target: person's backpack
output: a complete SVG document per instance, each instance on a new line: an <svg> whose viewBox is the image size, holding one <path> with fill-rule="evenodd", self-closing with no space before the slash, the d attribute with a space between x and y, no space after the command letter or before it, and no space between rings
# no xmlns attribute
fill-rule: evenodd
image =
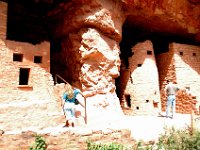
<svg viewBox="0 0 200 150"><path fill-rule="evenodd" d="M74 90L75 102L74 102L76 106L77 104L78 106L79 102L76 98L76 95L82 92L78 89L76 89Z"/></svg>

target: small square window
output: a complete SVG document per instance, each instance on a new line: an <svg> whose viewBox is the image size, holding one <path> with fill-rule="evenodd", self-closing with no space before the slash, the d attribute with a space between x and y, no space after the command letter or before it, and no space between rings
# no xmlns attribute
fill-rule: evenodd
<svg viewBox="0 0 200 150"><path fill-rule="evenodd" d="M34 63L42 63L42 56L34 56Z"/></svg>
<svg viewBox="0 0 200 150"><path fill-rule="evenodd" d="M180 55L183 56L183 52L179 52Z"/></svg>
<svg viewBox="0 0 200 150"><path fill-rule="evenodd" d="M141 64L136 65L139 67L140 67L143 65Z"/></svg>
<svg viewBox="0 0 200 150"><path fill-rule="evenodd" d="M23 60L23 54L14 53L13 56L13 61L15 61L22 62Z"/></svg>
<svg viewBox="0 0 200 150"><path fill-rule="evenodd" d="M147 51L147 55L152 55L152 51L148 50Z"/></svg>
<svg viewBox="0 0 200 150"><path fill-rule="evenodd" d="M194 56L196 56L196 53L191 54Z"/></svg>

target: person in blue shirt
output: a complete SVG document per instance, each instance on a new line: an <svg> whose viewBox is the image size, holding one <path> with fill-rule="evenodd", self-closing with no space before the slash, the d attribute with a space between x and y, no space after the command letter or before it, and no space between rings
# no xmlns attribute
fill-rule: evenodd
<svg viewBox="0 0 200 150"><path fill-rule="evenodd" d="M84 106L81 101L82 95L81 91L78 89L73 88L70 84L66 84L65 87L65 91L63 95L63 110L65 115L66 121L66 125L67 127L71 126L74 127L75 119L75 104L78 103L82 105L84 108Z"/></svg>

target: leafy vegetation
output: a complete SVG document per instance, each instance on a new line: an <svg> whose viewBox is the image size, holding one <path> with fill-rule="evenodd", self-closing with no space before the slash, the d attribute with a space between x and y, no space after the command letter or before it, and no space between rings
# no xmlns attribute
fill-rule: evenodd
<svg viewBox="0 0 200 150"><path fill-rule="evenodd" d="M174 130L176 129L172 128L167 130L166 130L164 134L160 136L158 141L156 144L152 145L145 145L140 143L137 150L199 150L200 148L200 132L198 131L193 131L192 133L190 129Z"/></svg>
<svg viewBox="0 0 200 150"><path fill-rule="evenodd" d="M117 143L111 143L107 144L97 143L89 141L87 141L87 150L127 150L129 149L125 148L126 147L122 145Z"/></svg>
<svg viewBox="0 0 200 150"><path fill-rule="evenodd" d="M87 150L199 150L200 148L200 131L193 131L189 128L187 129L177 130L173 128L169 129L166 129L164 134L162 134L159 138L157 142L149 143L139 142L134 145L130 145L133 147L128 147L124 145L117 143L103 143L95 142L89 141L91 140L86 141L87 146ZM47 148L47 144L44 138L39 135L35 135L35 141L32 145L29 150L46 150Z"/></svg>
<svg viewBox="0 0 200 150"><path fill-rule="evenodd" d="M45 139L39 135L36 135L35 137L35 141L33 145L31 146L29 150L46 150L47 146Z"/></svg>
<svg viewBox="0 0 200 150"><path fill-rule="evenodd" d="M169 129L166 129L164 134L160 136L158 141L157 142L152 144L148 144L143 142L138 142L137 144L130 148L128 148L120 144L115 143L107 144L97 143L89 141L89 143L87 140L87 144L88 150L200 150L200 131L195 131L191 132L191 129L187 128L189 129L176 130L173 128Z"/></svg>

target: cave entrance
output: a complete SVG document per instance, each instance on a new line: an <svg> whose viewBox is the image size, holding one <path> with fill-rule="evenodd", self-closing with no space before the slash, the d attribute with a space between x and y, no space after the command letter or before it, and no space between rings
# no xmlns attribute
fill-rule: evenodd
<svg viewBox="0 0 200 150"><path fill-rule="evenodd" d="M169 44L173 42L180 43L188 44L197 45L194 39L194 36L187 33L180 27L175 25L169 28L168 26L169 22L165 22L152 20L146 20L146 18L140 18L136 16L128 16L125 21L122 27L122 39L120 43L120 52L121 50L120 57L121 61L120 72L120 76L116 80L116 92L121 104L122 109L123 109L125 113L127 109L131 111L135 110L140 111L142 107L138 104L137 106L132 103L132 99L129 94L134 89L128 89L127 88L128 84L133 84L134 80L131 76L132 71L130 68L129 59L135 55L133 51L132 52L132 47L138 43L143 42L147 40L151 41L153 46L153 50L158 71L159 85L161 81L159 77L160 72L163 72L164 67L159 67L160 64L156 61L159 54L165 53L169 51ZM154 108L158 108L158 104L153 101L152 106ZM137 67L142 67L142 63L140 64L135 64L137 69ZM151 52L147 49L146 50L149 56ZM125 93L127 89L129 92L129 93ZM159 89L155 93L157 92L160 93Z"/></svg>

